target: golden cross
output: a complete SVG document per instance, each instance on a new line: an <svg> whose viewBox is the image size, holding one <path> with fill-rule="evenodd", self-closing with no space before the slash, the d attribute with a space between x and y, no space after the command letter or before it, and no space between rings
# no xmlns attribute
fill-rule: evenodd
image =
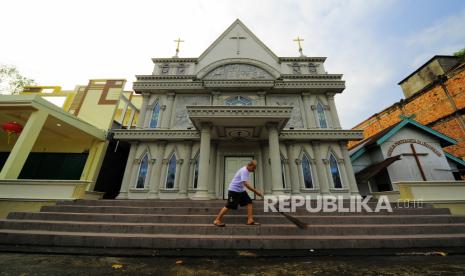
<svg viewBox="0 0 465 276"><path fill-rule="evenodd" d="M303 39L298 36L297 38L293 40L293 41L297 42L299 47L299 51L301 55L302 57L303 55L303 50L302 52L301 42L305 40Z"/></svg>
<svg viewBox="0 0 465 276"><path fill-rule="evenodd" d="M177 43L176 50L176 55L174 56L178 57L180 43L185 41L183 40L182 40L179 38L176 40L173 41Z"/></svg>

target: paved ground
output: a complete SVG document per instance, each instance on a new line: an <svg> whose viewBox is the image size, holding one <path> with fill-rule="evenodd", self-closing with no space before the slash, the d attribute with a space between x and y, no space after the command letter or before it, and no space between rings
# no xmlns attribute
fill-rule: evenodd
<svg viewBox="0 0 465 276"><path fill-rule="evenodd" d="M369 257L365 256L343 257L327 257L273 258L174 258L152 257L127 258L92 256L50 255L32 254L0 253L0 275L48 275L183 275L311 275L465 275L465 256L383 256Z"/></svg>

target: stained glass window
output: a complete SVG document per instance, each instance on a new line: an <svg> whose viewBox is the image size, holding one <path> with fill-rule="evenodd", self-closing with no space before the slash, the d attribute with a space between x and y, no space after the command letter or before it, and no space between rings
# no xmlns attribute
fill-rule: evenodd
<svg viewBox="0 0 465 276"><path fill-rule="evenodd" d="M311 189L312 187L313 189L312 175L310 162L306 154L304 154L302 160L301 164L304 181L305 188Z"/></svg>
<svg viewBox="0 0 465 276"><path fill-rule="evenodd" d="M196 189L197 189L198 183L198 177L199 163L199 159L197 156L197 158L194 165L194 173L193 188Z"/></svg>
<svg viewBox="0 0 465 276"><path fill-rule="evenodd" d="M237 106L252 105L252 100L248 98L241 96L233 96L235 97L231 97L227 99L226 99L225 103L226 105Z"/></svg>
<svg viewBox="0 0 465 276"><path fill-rule="evenodd" d="M148 154L146 153L142 159L139 168L138 177L137 179L136 188L141 188L141 189L145 187L145 182L147 177L148 167Z"/></svg>
<svg viewBox="0 0 465 276"><path fill-rule="evenodd" d="M340 175L340 172L337 161L333 154L331 154L330 157L329 161L330 163L330 171L332 176L334 187L335 188L342 188L342 183Z"/></svg>
<svg viewBox="0 0 465 276"><path fill-rule="evenodd" d="M285 160L281 159L281 163L282 177L282 181L283 189L287 188L286 187L285 168L284 161Z"/></svg>
<svg viewBox="0 0 465 276"><path fill-rule="evenodd" d="M166 181L165 185L166 189L173 189L174 187L176 172L176 163L177 161L176 156L174 153L169 160L168 165Z"/></svg>
<svg viewBox="0 0 465 276"><path fill-rule="evenodd" d="M327 128L327 124L326 117L323 105L322 106L321 102L318 102L316 109L317 111L319 122L320 127L323 128Z"/></svg>
<svg viewBox="0 0 465 276"><path fill-rule="evenodd" d="M158 102L157 102L153 108L152 113L151 119L149 127L152 128L156 128L158 126L158 122L160 110L160 106Z"/></svg>

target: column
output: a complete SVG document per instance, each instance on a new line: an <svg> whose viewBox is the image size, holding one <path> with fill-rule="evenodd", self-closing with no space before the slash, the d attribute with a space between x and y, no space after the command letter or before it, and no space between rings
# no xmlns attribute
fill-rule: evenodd
<svg viewBox="0 0 465 276"><path fill-rule="evenodd" d="M316 141L313 141L311 145L315 156L315 160L317 176L319 181L319 186L321 194L329 194L329 179L327 179L327 175L324 173L327 171L326 167L323 162L323 159L321 153L321 143Z"/></svg>
<svg viewBox="0 0 465 276"><path fill-rule="evenodd" d="M180 179L181 171L183 166L184 160L185 159L178 158L176 162L176 170L175 177L174 190L175 190L179 191Z"/></svg>
<svg viewBox="0 0 465 276"><path fill-rule="evenodd" d="M336 94L332 93L328 93L326 94L327 96L328 104L330 109L331 119L332 117L333 128L340 129L341 129L340 121L339 120L335 103L334 96Z"/></svg>
<svg viewBox="0 0 465 276"><path fill-rule="evenodd" d="M263 176L263 193L268 195L272 193L272 189L270 176L271 172L270 165L270 161L269 152L267 147L269 146L265 142L260 144L262 154L263 154L262 160Z"/></svg>
<svg viewBox="0 0 465 276"><path fill-rule="evenodd" d="M266 92L262 91L261 92L257 92L258 98L258 105L261 105L266 106Z"/></svg>
<svg viewBox="0 0 465 276"><path fill-rule="evenodd" d="M133 167L134 161L136 154L138 142L130 142L131 146L130 145L130 150L125 168L124 176L123 177L119 195L118 194L117 199L127 199L128 197L128 191L131 180L131 176L133 172Z"/></svg>
<svg viewBox="0 0 465 276"><path fill-rule="evenodd" d="M294 147L293 142L288 141L286 144L287 155L289 160L290 175L291 187L291 193L294 194L299 194L300 192L300 188L299 173L295 160L297 159L294 153Z"/></svg>
<svg viewBox="0 0 465 276"><path fill-rule="evenodd" d="M8 157L0 173L0 179L17 179L37 139L40 134L48 115L45 111L39 110L32 112Z"/></svg>
<svg viewBox="0 0 465 276"><path fill-rule="evenodd" d="M281 161L279 147L279 137L276 123L271 124L267 124L269 135L269 149L271 168L271 176L272 188L273 194L282 194L283 192L282 174L281 165Z"/></svg>
<svg viewBox="0 0 465 276"><path fill-rule="evenodd" d="M314 128L316 128L316 124L314 118L313 111L311 105L310 93L302 93L304 106L305 108L303 109L305 113L305 117L307 124L307 129Z"/></svg>
<svg viewBox="0 0 465 276"><path fill-rule="evenodd" d="M201 128L200 152L199 155L199 168L198 185L196 193L192 199L208 199L209 162L211 142L210 140L211 132L211 125L207 123L202 123Z"/></svg>
<svg viewBox="0 0 465 276"><path fill-rule="evenodd" d="M350 192L352 194L358 195L359 193L358 187L355 176L350 158L348 151L347 145L345 141L341 141L340 143L341 153L342 151L345 167L345 169L347 173L347 177L349 182Z"/></svg>
<svg viewBox="0 0 465 276"><path fill-rule="evenodd" d="M161 128L169 128L170 121L171 121L173 105L175 97L175 93L174 92L170 92L166 94L167 99L166 110L164 110L162 119L161 124Z"/></svg>
<svg viewBox="0 0 465 276"><path fill-rule="evenodd" d="M139 117L137 125L137 128L145 128L145 126L146 116L148 103L150 99L150 94L148 93L142 93L142 105L140 110Z"/></svg>
<svg viewBox="0 0 465 276"><path fill-rule="evenodd" d="M179 197L184 198L188 197L187 196L188 187L190 170L191 162L190 163L192 151L192 146L193 142L191 141L186 141L185 144L185 155L184 160L185 160L184 164L181 168L181 174L179 184Z"/></svg>
<svg viewBox="0 0 465 276"><path fill-rule="evenodd" d="M217 153L218 143L216 142L212 142L210 154L210 162L211 168L209 171L209 179L208 194L210 198L215 198L216 196L216 191L215 187L216 183L215 179L216 173L220 170L217 170Z"/></svg>
<svg viewBox="0 0 465 276"><path fill-rule="evenodd" d="M154 157L155 161L150 171L149 188L149 193L148 198L158 198L159 190L162 186L160 181L161 177L162 162L164 155L166 147L167 142L165 141L160 141L158 144L158 148Z"/></svg>

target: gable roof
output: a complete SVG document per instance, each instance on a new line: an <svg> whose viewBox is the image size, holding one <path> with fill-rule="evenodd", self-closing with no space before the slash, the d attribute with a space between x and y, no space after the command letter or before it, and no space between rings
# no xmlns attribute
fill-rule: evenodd
<svg viewBox="0 0 465 276"><path fill-rule="evenodd" d="M215 41L199 56L198 60L200 60L204 57L223 40L223 38L227 35L233 30L235 26L239 25L246 33L262 47L278 62L279 60L278 56L271 51L262 41L245 26L239 19L236 19Z"/></svg>
<svg viewBox="0 0 465 276"><path fill-rule="evenodd" d="M365 153L369 149L373 147L381 145L403 128L408 125L416 128L428 133L433 136L439 139L441 146L443 147L457 144L456 140L433 129L423 125L409 117L401 116L401 121L387 128L373 136L366 139L361 142L353 148L350 152L351 161L353 162Z"/></svg>

